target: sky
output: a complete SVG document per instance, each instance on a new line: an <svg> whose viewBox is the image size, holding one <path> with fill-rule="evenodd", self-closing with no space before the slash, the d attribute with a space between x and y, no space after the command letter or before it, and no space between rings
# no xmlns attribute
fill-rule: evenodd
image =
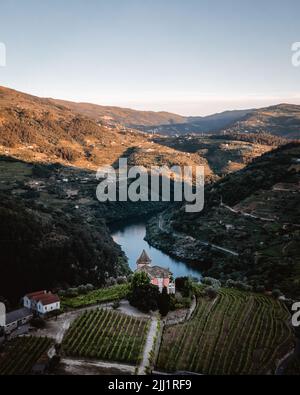
<svg viewBox="0 0 300 395"><path fill-rule="evenodd" d="M285 102L300 104L300 68L292 65L292 44L300 41L300 0L294 0L129 0L0 0L0 42L6 46L6 67L0 67L0 85L41 96L77 101L134 108L141 110L168 111L186 115L204 115L231 109L260 107Z"/></svg>

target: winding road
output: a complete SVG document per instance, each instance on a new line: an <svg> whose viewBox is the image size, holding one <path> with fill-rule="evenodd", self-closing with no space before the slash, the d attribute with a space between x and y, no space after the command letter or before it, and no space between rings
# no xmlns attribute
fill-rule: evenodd
<svg viewBox="0 0 300 395"><path fill-rule="evenodd" d="M165 232L181 238L183 238L192 242L199 243L204 246L210 247L217 250L230 254L234 256L239 256L239 253L235 251L226 248L210 243L206 241L196 239L191 236L171 230L166 227L165 222L162 216L162 214L161 213L158 217L158 228L163 232Z"/></svg>

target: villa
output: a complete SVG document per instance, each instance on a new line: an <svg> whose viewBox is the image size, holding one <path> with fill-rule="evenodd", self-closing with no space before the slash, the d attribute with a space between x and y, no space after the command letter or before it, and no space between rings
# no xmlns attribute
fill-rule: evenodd
<svg viewBox="0 0 300 395"><path fill-rule="evenodd" d="M164 268L157 266L152 266L152 261L144 249L142 253L137 262L137 268L136 272L144 272L148 274L151 280L151 283L159 288L159 291L162 292L164 287L166 287L169 294L175 294L175 283L172 278L172 274L169 269Z"/></svg>

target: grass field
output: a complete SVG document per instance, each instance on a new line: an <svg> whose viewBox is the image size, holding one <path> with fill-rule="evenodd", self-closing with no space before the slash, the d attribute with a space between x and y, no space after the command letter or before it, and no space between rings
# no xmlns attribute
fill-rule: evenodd
<svg viewBox="0 0 300 395"><path fill-rule="evenodd" d="M33 366L36 363L43 353L47 351L50 347L52 343L51 339L46 338L32 337L19 337L8 344L4 350L4 352L0 354L0 375L23 375L30 374Z"/></svg>
<svg viewBox="0 0 300 395"><path fill-rule="evenodd" d="M168 326L164 330L157 366L159 370L172 372L179 371L189 371L204 374L253 374L261 374L274 373L277 360L284 356L293 346L293 340L292 330L289 325L289 314L280 303L268 297L261 295L251 294L229 289L222 289L217 299L212 300L202 297L198 298L197 307L191 320L183 324Z"/></svg>
<svg viewBox="0 0 300 395"><path fill-rule="evenodd" d="M87 294L74 297L62 297L62 307L71 308L79 308L86 307L92 305L119 300L125 298L128 294L129 288L129 284L121 284L123 285L118 285L107 288L103 288L92 291Z"/></svg>
<svg viewBox="0 0 300 395"><path fill-rule="evenodd" d="M99 309L95 311L86 312L77 319L72 325L68 331L63 341L63 350L66 355L74 357L81 357L122 362L132 364L137 364L140 360L144 346L149 326L149 320L132 317L113 311Z"/></svg>

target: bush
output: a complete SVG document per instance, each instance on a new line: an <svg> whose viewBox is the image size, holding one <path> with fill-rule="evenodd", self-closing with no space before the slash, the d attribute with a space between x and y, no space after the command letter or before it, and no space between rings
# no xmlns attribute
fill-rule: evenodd
<svg viewBox="0 0 300 395"><path fill-rule="evenodd" d="M134 289L141 286L145 285L149 285L151 281L149 275L146 273L142 271L140 272L136 272L133 276L131 283L131 288Z"/></svg>
<svg viewBox="0 0 300 395"><path fill-rule="evenodd" d="M213 287L210 287L206 288L205 292L207 296L211 299L215 299L218 295L218 294L217 290Z"/></svg>
<svg viewBox="0 0 300 395"><path fill-rule="evenodd" d="M63 297L67 296L66 295L66 291L64 290L59 290L58 292L58 296Z"/></svg>
<svg viewBox="0 0 300 395"><path fill-rule="evenodd" d="M154 285L150 284L146 284L133 288L130 293L128 299L131 305L137 308L141 311L147 313L150 311L156 311L158 308L158 302L160 294L158 287Z"/></svg>
<svg viewBox="0 0 300 395"><path fill-rule="evenodd" d="M253 291L253 287L241 281L237 281L230 279L228 281L227 279L226 286L227 288L231 288L238 289L238 290L250 292Z"/></svg>
<svg viewBox="0 0 300 395"><path fill-rule="evenodd" d="M111 277L107 279L106 282L106 286L110 287L116 285L117 282L115 278Z"/></svg>
<svg viewBox="0 0 300 395"><path fill-rule="evenodd" d="M91 284L86 284L87 293L88 292L92 292L94 290L94 286Z"/></svg>
<svg viewBox="0 0 300 395"><path fill-rule="evenodd" d="M279 289L275 289L272 291L272 295L274 298L278 298L283 295L281 291Z"/></svg>
<svg viewBox="0 0 300 395"><path fill-rule="evenodd" d="M79 295L78 289L76 288L69 288L66 292L66 297L75 297Z"/></svg>
<svg viewBox="0 0 300 395"><path fill-rule="evenodd" d="M87 294L88 291L85 285L80 285L78 288L78 293L81 295Z"/></svg>
<svg viewBox="0 0 300 395"><path fill-rule="evenodd" d="M143 272L138 272L133 275L132 281L130 287L130 291L128 299L131 305L146 313L150 311L150 310L155 311L158 309L158 303L160 295L158 287L151 284L150 282L150 278L147 273Z"/></svg>
<svg viewBox="0 0 300 395"><path fill-rule="evenodd" d="M180 292L181 292L184 297L186 297L190 298L193 294L193 283L191 278L189 277L180 277L175 280L176 289Z"/></svg>
<svg viewBox="0 0 300 395"><path fill-rule="evenodd" d="M116 282L117 280L117 284L123 284L127 283L127 278L124 276L118 276Z"/></svg>
<svg viewBox="0 0 300 395"><path fill-rule="evenodd" d="M211 286L217 289L221 288L221 282L218 280L210 277L206 277L201 280L202 285L203 284L206 285Z"/></svg>

